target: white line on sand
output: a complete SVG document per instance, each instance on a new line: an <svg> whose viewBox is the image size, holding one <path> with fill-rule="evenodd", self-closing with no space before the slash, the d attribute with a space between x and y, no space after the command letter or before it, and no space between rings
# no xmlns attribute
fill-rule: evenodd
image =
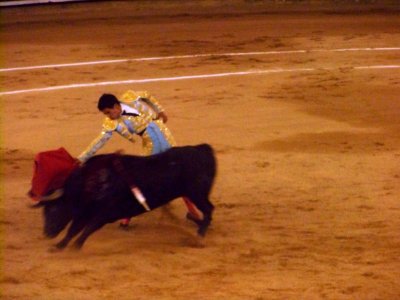
<svg viewBox="0 0 400 300"><path fill-rule="evenodd" d="M340 67L336 68L308 68L286 69L253 70L237 72L218 73L210 74L193 75L172 77L149 78L145 79L133 79L118 81L95 82L91 83L81 83L48 87L19 90L0 92L0 96L7 95L12 95L25 93L40 92L87 87L105 86L125 84L135 84L157 82L169 81L184 80L222 77L235 76L255 75L277 73L284 73L303 72L331 70L340 69ZM393 69L400 68L400 65L373 65L371 66L364 66L350 67L349 69L359 70L372 69Z"/></svg>
<svg viewBox="0 0 400 300"><path fill-rule="evenodd" d="M301 53L324 52L339 52L372 51L400 51L400 47L381 47L379 48L354 48L332 49L322 49L300 50L274 51L252 52L224 53L216 53L200 54L186 55L168 56L154 57L134 58L120 59L110 60L94 61L58 64L41 65L33 66L18 67L10 68L6 68L0 69L0 72L23 71L28 70L32 70L54 68L60 68L95 65L106 64L112 64L128 62L132 62L164 60L183 59L194 58L207 57L230 56L250 56L259 55L290 54Z"/></svg>

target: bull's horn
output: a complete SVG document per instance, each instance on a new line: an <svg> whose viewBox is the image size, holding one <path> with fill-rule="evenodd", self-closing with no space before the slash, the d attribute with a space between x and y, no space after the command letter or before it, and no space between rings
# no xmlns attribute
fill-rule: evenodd
<svg viewBox="0 0 400 300"><path fill-rule="evenodd" d="M41 202L36 202L38 203L32 204L33 203L28 204L28 207L34 209L36 209L41 207L45 204Z"/></svg>
<svg viewBox="0 0 400 300"><path fill-rule="evenodd" d="M62 190L64 189L58 189L56 190L52 193L49 195L40 197L38 200L41 201L49 201L54 200L62 196L64 191Z"/></svg>

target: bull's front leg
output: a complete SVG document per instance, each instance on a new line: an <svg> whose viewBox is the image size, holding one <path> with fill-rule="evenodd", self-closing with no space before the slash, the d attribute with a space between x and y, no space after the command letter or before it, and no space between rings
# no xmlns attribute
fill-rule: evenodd
<svg viewBox="0 0 400 300"><path fill-rule="evenodd" d="M102 219L103 218L99 219L94 218L87 222L87 225L80 236L75 241L73 246L78 250L82 247L88 237L93 233L105 225L107 222Z"/></svg>
<svg viewBox="0 0 400 300"><path fill-rule="evenodd" d="M86 220L82 218L78 219L74 219L69 228L66 235L65 236L61 241L56 244L52 250L61 250L65 248L71 240L74 237L83 229L86 224Z"/></svg>

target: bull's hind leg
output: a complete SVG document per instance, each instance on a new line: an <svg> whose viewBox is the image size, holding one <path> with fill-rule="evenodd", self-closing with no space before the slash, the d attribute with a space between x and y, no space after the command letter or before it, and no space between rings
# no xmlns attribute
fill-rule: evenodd
<svg viewBox="0 0 400 300"><path fill-rule="evenodd" d="M191 199L198 209L202 212L203 216L203 220L198 220L190 219L193 221L198 225L198 231L197 231L200 236L205 236L207 230L212 220L212 215L214 208L213 204L209 201L208 197L200 199L196 197L193 197L189 199Z"/></svg>

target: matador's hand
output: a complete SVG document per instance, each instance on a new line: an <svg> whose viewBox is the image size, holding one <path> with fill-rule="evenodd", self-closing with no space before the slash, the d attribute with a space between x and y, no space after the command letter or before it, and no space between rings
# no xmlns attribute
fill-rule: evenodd
<svg viewBox="0 0 400 300"><path fill-rule="evenodd" d="M166 123L168 119L167 115L163 112L160 112L158 115L158 119L160 119L164 122L162 123Z"/></svg>

